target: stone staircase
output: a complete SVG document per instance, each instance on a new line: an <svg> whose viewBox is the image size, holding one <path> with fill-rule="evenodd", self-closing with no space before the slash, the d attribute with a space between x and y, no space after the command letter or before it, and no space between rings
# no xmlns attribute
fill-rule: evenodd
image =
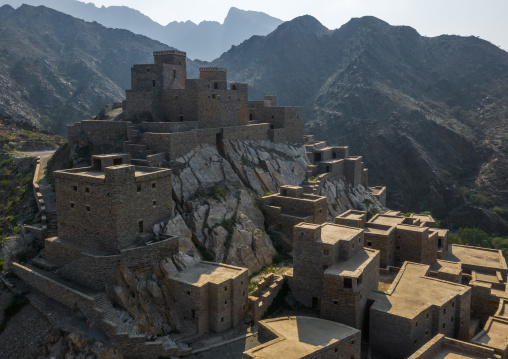
<svg viewBox="0 0 508 359"><path fill-rule="evenodd" d="M112 305L106 293L99 293L93 296L94 300L94 306L102 321L100 326L108 335L111 339L115 347L127 349L122 351L130 356L135 358L173 355L178 351L187 351L185 347L176 343L168 336L161 337L154 340L148 340L144 334L140 334L138 329L132 324L132 320L128 317L122 316L121 312L116 310Z"/></svg>
<svg viewBox="0 0 508 359"><path fill-rule="evenodd" d="M152 150L146 145L141 143L142 138L142 134L140 130L135 129L134 126L129 126L129 136L128 141L124 141L123 146L123 152L131 155L131 162L133 165L144 166L157 166L160 162L164 161L166 157L165 153L156 153Z"/></svg>
<svg viewBox="0 0 508 359"><path fill-rule="evenodd" d="M56 210L46 210L45 215L46 215L46 219L47 233L48 237L57 236L58 232L57 221L57 214Z"/></svg>

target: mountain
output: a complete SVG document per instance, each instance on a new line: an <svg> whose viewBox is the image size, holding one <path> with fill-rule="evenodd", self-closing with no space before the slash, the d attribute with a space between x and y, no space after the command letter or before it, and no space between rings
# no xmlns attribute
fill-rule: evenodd
<svg viewBox="0 0 508 359"><path fill-rule="evenodd" d="M189 58L211 61L219 56L233 45L237 45L254 35L266 35L275 29L283 21L261 12L240 10L232 6L228 13L223 24L215 21L206 21L196 24L190 21L180 22L171 22L165 26L159 24L137 10L124 6L97 7L92 3L86 3L76 0L0 0L0 4L7 4L16 7L26 4L34 6L42 5L90 22L95 21L107 27L112 28L126 29L138 34L144 35L187 52Z"/></svg>
<svg viewBox="0 0 508 359"><path fill-rule="evenodd" d="M142 63L149 63L153 62L152 51L170 49L161 43L125 30L108 29L96 23L88 23L48 8L24 5L15 10L7 5L0 8L0 89L0 115L11 117L16 120L27 120L57 134L66 134L66 124L89 118L97 113L99 109L109 103L122 100L125 95L124 89L130 88L130 69L133 64Z"/></svg>
<svg viewBox="0 0 508 359"><path fill-rule="evenodd" d="M257 99L267 93L277 94L281 105L304 105L306 131L331 144L349 145L352 152L362 154L369 169L370 183L388 185L388 206L407 211L430 210L446 222L457 226L478 226L490 231L507 232L505 217L508 212L508 161L506 144L508 140L508 53L477 37L441 36L430 38L419 35L416 30L406 26L392 26L374 17L355 18L338 29L330 31L308 15L283 24L266 37L256 36L229 50L210 65L229 68L229 80L250 83L250 98Z"/></svg>

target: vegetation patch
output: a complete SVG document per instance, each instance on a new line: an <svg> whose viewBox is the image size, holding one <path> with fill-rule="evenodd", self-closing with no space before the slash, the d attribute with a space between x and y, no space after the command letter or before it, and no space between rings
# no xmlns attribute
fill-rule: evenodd
<svg viewBox="0 0 508 359"><path fill-rule="evenodd" d="M457 244L464 245L481 247L486 248L498 249L502 251L504 257L508 260L508 237L491 236L486 232L477 228L461 228L454 233L449 232L449 242L453 244Z"/></svg>

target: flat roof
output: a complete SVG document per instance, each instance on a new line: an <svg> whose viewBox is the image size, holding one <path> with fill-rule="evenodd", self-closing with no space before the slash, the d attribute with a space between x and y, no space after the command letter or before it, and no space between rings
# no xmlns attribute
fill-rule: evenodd
<svg viewBox="0 0 508 359"><path fill-rule="evenodd" d="M506 269L506 263L501 251L492 249L477 247L458 245L450 245L443 259L450 261L459 262L466 264L483 267L499 268Z"/></svg>
<svg viewBox="0 0 508 359"><path fill-rule="evenodd" d="M354 219L358 219L358 220L362 219L366 217L366 213L365 213L358 211L353 211L349 210L351 211L347 211L338 216L338 217L343 218Z"/></svg>
<svg viewBox="0 0 508 359"><path fill-rule="evenodd" d="M453 262L437 259L437 261L432 263L430 267L430 270L434 272L444 272L459 275L462 270L460 263L456 262Z"/></svg>
<svg viewBox="0 0 508 359"><path fill-rule="evenodd" d="M438 280L425 276L430 266L426 265L409 262L405 262L398 275L387 293L376 296L376 300L370 309L408 318L413 318L432 305L440 306L456 296L461 295L470 290L469 287L459 284Z"/></svg>
<svg viewBox="0 0 508 359"><path fill-rule="evenodd" d="M197 286L202 286L208 283L220 284L227 280L235 278L247 270L246 268L235 267L216 263L205 262L201 262L173 276L172 279Z"/></svg>
<svg viewBox="0 0 508 359"><path fill-rule="evenodd" d="M427 227L422 227L414 225L404 224L397 224L397 229L401 230L417 232L424 232L429 230L429 228Z"/></svg>
<svg viewBox="0 0 508 359"><path fill-rule="evenodd" d="M496 358L492 349L483 347L478 345L446 337L442 334L438 334L416 351L409 359L418 359L422 358L437 359L457 359L461 358L483 359L481 358L489 359Z"/></svg>
<svg viewBox="0 0 508 359"><path fill-rule="evenodd" d="M260 322L263 326L279 335L279 337L264 344L246 351L245 353L257 359L271 359L276 358L295 359L304 357L333 343L355 335L360 332L359 330L339 323L317 318L299 316L295 317L284 317L268 320L264 320Z"/></svg>
<svg viewBox="0 0 508 359"><path fill-rule="evenodd" d="M339 240L350 241L363 231L363 229L345 226L330 223L326 223L322 225L321 232L321 242L329 244L336 244Z"/></svg>
<svg viewBox="0 0 508 359"><path fill-rule="evenodd" d="M362 271L373 259L377 255L378 251L365 248L364 250L360 250L353 256L347 260L340 261L332 266L325 270L325 274L330 274L343 276L348 277L357 277L361 275Z"/></svg>
<svg viewBox="0 0 508 359"><path fill-rule="evenodd" d="M503 351L508 348L508 320L498 318L494 317L490 317L484 329L470 341L474 342L472 343L483 345Z"/></svg>
<svg viewBox="0 0 508 359"><path fill-rule="evenodd" d="M371 223L382 224L391 226L395 226L402 223L406 217L399 217L387 215L377 215L372 219L368 222Z"/></svg>
<svg viewBox="0 0 508 359"><path fill-rule="evenodd" d="M501 298L499 307L497 313L496 311L496 316L508 319L508 298Z"/></svg>

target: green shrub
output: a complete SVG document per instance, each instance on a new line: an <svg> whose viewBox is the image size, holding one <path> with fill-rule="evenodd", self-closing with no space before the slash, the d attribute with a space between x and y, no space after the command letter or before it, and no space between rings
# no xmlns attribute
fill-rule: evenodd
<svg viewBox="0 0 508 359"><path fill-rule="evenodd" d="M508 219L508 208L497 206L492 209L493 211L494 212L503 218Z"/></svg>
<svg viewBox="0 0 508 359"><path fill-rule="evenodd" d="M5 263L4 258L0 258L0 271L3 271L5 268Z"/></svg>
<svg viewBox="0 0 508 359"><path fill-rule="evenodd" d="M477 193L473 193L471 194L470 194L469 198L474 204L479 206L482 207L487 207L491 204L490 203L489 199L485 196L481 194Z"/></svg>

